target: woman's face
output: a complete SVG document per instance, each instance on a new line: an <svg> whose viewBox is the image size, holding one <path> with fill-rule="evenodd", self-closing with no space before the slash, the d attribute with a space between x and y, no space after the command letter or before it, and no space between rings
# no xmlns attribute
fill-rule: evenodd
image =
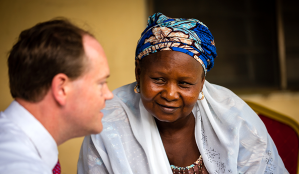
<svg viewBox="0 0 299 174"><path fill-rule="evenodd" d="M148 112L149 112L157 119L164 122L173 122L185 117L191 113L194 106L202 89L204 81L203 74L203 69L200 63L190 56L184 53L173 51L161 51L156 53L148 55L140 61L136 60L136 67L135 71L137 83L139 83L140 89L140 95L143 103Z"/></svg>

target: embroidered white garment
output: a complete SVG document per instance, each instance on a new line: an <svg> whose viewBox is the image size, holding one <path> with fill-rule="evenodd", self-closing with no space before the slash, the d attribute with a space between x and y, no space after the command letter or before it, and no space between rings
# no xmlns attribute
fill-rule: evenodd
<svg viewBox="0 0 299 174"><path fill-rule="evenodd" d="M210 174L259 174L263 173L268 174L272 173L277 174L288 174L274 144L263 123L253 110L242 100L229 90L223 87L211 84L205 80L203 91L205 98L198 101L192 111L196 119L195 132L195 137L198 148L202 156L205 167ZM154 118L148 113L141 102L139 94L135 94L133 90L136 83L128 84L113 91L115 97L106 103L106 107L103 111L104 115L103 122L104 130L99 134L85 137L81 149L78 164L78 174L84 174L88 173L92 174L109 173L135 174L140 173L163 174L172 173Z"/></svg>
<svg viewBox="0 0 299 174"><path fill-rule="evenodd" d="M13 101L10 105L5 111L0 113L0 174L52 174L52 170L56 164L58 160L58 151L56 142L39 121L34 118L30 113L17 102Z"/></svg>

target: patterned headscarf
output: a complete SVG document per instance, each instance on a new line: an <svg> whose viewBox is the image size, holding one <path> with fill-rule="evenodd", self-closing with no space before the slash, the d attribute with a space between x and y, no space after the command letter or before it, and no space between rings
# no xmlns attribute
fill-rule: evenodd
<svg viewBox="0 0 299 174"><path fill-rule="evenodd" d="M147 27L143 32L136 49L136 55L135 59L141 59L146 56L152 53L156 53L158 51L169 50L182 52L188 54L196 60L201 63L205 73L213 67L214 63L214 59L217 55L213 36L206 25L199 21L195 19L171 18L166 16L161 13L156 13L148 18L148 23Z"/></svg>

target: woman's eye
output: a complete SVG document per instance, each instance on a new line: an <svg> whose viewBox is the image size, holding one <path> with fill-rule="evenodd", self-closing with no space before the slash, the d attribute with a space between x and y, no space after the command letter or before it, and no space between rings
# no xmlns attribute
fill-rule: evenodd
<svg viewBox="0 0 299 174"><path fill-rule="evenodd" d="M164 80L161 78L151 78L155 81L153 82L160 83L164 83Z"/></svg>
<svg viewBox="0 0 299 174"><path fill-rule="evenodd" d="M179 85L184 88L191 87L189 86L193 85L187 82L180 82Z"/></svg>

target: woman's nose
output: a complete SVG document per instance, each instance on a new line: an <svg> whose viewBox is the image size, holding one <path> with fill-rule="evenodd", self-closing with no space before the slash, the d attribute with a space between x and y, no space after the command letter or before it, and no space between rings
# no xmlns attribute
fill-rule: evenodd
<svg viewBox="0 0 299 174"><path fill-rule="evenodd" d="M173 84L167 84L166 86L165 84L165 88L164 88L161 93L161 97L168 101L173 101L178 99L179 97L178 89L177 85Z"/></svg>

